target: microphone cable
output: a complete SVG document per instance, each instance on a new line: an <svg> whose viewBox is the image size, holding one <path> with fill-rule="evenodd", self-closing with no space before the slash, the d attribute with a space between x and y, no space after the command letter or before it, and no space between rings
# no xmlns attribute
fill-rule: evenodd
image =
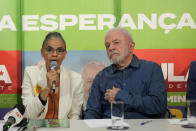
<svg viewBox="0 0 196 131"><path fill-rule="evenodd" d="M23 118L22 123L18 129L17 131L23 131L27 129L27 124L29 123L29 119L27 118Z"/></svg>
<svg viewBox="0 0 196 131"><path fill-rule="evenodd" d="M53 106L54 108L53 117L52 118L54 119L55 112L56 112L55 99L55 90L53 90L53 104L54 102Z"/></svg>
<svg viewBox="0 0 196 131"><path fill-rule="evenodd" d="M56 110L55 101L55 91L56 83L54 80L52 83L53 97L54 108L53 117L52 116L53 120L55 115ZM50 66L51 69L56 70L58 66L57 61L51 61Z"/></svg>
<svg viewBox="0 0 196 131"><path fill-rule="evenodd" d="M30 118L29 120L30 114L28 110L27 106L26 104L25 108L27 112L28 117L22 118L24 119L20 122L22 123L19 127L17 131L25 131L27 128L27 126L30 120Z"/></svg>

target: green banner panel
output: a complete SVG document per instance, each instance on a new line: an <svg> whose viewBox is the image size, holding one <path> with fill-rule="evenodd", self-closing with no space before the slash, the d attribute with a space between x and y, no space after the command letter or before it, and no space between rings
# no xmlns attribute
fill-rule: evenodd
<svg viewBox="0 0 196 131"><path fill-rule="evenodd" d="M114 9L113 0L80 0L82 1L75 0L69 1L71 0L59 0L55 1L51 0L23 0L24 3L23 18L29 20L23 20L23 23L31 21L37 22L33 25L27 26L33 28L26 28L26 30L24 25L23 28L23 36L24 41L23 50L27 51L31 50L40 50L43 40L45 36L48 32L54 30L58 31L62 33L67 43L68 50L100 50L104 49L104 35L109 28L105 27L102 31L97 30L98 26L98 22L97 20L98 14L106 14L113 15ZM52 26L43 23L47 23L46 20L52 20ZM48 31L45 30L46 28L50 31ZM89 22L89 24L84 24ZM47 27L51 27L52 28L47 28ZM47 2L47 6L45 6L46 4Z"/></svg>
<svg viewBox="0 0 196 131"><path fill-rule="evenodd" d="M170 106L185 106L186 104L186 92L167 92L167 105Z"/></svg>
<svg viewBox="0 0 196 131"><path fill-rule="evenodd" d="M162 1L152 0L148 1L138 0L83 0L80 1L76 0L68 1L70 0L60 0L56 1L48 0L23 0L24 4L23 15L23 36L24 41L23 50L29 51L30 50L39 50L43 40L48 31L56 30L61 32L67 42L68 50L104 50L104 37L109 28L120 25L131 31L136 43L136 49L168 49L172 48L176 49L181 48L196 48L196 44L194 44L196 32L196 8L192 5L196 5L196 0L174 0L172 1L168 0ZM44 6L46 2L48 6Z"/></svg>
<svg viewBox="0 0 196 131"><path fill-rule="evenodd" d="M104 50L104 37L109 28L120 26L127 28L131 32L136 43L136 49L171 49L192 48L196 48L196 44L193 43L196 41L196 8L193 7L196 5L196 0L168 0L162 1L152 0L148 1L138 0L74 0L40 0L9 0L5 1L1 0L0 24L1 50L12 50L21 49L27 51L35 51L40 50L43 40L46 34L51 31L58 31L62 33L67 43L68 50Z"/></svg>
<svg viewBox="0 0 196 131"><path fill-rule="evenodd" d="M0 94L0 108L12 108L17 104L22 102L21 98L21 94Z"/></svg>
<svg viewBox="0 0 196 131"><path fill-rule="evenodd" d="M0 46L0 50L21 50L20 33L21 18L20 15L20 0L0 0L0 41L1 39Z"/></svg>
<svg viewBox="0 0 196 131"><path fill-rule="evenodd" d="M196 36L196 7L195 9L196 1L194 0L163 0L165 1L153 0L148 1L140 0L121 0L122 10L122 14L130 14L130 21L134 21L131 27L132 28L128 27L133 34L134 38L136 42L136 49L167 49L171 48L175 49L182 48L196 48L196 44L195 43L196 39L195 34Z"/></svg>

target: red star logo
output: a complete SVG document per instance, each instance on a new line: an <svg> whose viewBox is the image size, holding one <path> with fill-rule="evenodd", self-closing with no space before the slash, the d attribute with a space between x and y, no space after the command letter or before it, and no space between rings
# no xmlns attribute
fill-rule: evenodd
<svg viewBox="0 0 196 131"><path fill-rule="evenodd" d="M4 73L1 69L0 74L1 77Z"/></svg>

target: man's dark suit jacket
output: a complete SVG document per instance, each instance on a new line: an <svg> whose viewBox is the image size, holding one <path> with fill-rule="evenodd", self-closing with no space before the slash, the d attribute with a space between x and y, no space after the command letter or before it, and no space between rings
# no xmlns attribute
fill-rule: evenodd
<svg viewBox="0 0 196 131"><path fill-rule="evenodd" d="M187 89L187 96L186 97L187 99L196 100L196 61L192 61L194 62L191 62L189 70L189 74L187 84L188 88Z"/></svg>

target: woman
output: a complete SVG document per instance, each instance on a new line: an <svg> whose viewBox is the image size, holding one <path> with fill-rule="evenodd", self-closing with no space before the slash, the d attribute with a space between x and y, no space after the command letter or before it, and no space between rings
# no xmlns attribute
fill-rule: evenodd
<svg viewBox="0 0 196 131"><path fill-rule="evenodd" d="M40 65L36 66L30 66L25 69L22 87L22 97L23 103L26 107L26 111L25 115L30 118L38 119L66 119L66 118L70 119L75 118L73 119L78 119L80 114L83 98L82 81L81 76L77 73L64 68L61 64L65 57L67 52L66 49L66 43L59 32L50 32L45 38L42 46L41 53L42 57L44 58L45 64ZM51 63L56 63L58 67L50 69ZM55 90L53 92L52 87L55 86Z"/></svg>

